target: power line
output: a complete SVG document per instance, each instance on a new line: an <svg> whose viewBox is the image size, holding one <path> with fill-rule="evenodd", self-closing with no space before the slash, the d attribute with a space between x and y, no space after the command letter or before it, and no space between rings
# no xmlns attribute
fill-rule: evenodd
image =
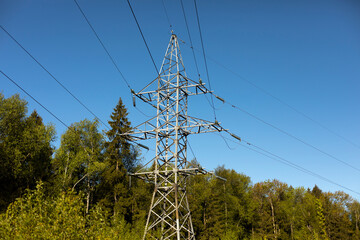
<svg viewBox="0 0 360 240"><path fill-rule="evenodd" d="M153 117L146 114L141 110L139 108L135 107L136 110L146 117L148 117L152 118Z"/></svg>
<svg viewBox="0 0 360 240"><path fill-rule="evenodd" d="M1 70L0 69L0 73L1 73L10 81L15 85L27 95L38 104L50 114L55 118L62 124L67 128L69 128L70 127L66 124L58 117L54 114L38 101L29 93L18 84L11 78L7 75Z"/></svg>
<svg viewBox="0 0 360 240"><path fill-rule="evenodd" d="M37 100L29 93L23 88L18 84L11 78L2 71L0 69L0 73L1 73L9 80L21 90L33 100L38 104L45 110L62 124L69 130L75 133L77 133L76 129L74 128L72 128L66 124L58 117L42 104ZM84 145L84 143L82 139L80 138L79 137L80 142ZM87 152L85 148L85 146L81 146L83 147L85 152Z"/></svg>
<svg viewBox="0 0 360 240"><path fill-rule="evenodd" d="M184 18L185 23L190 43L190 47L192 51L193 57L199 79L200 79L200 73L195 53L191 36L187 20L184 5L182 0L180 0L182 11ZM205 96L206 100L213 109L215 112L215 106L213 105L212 104L208 98L206 94Z"/></svg>
<svg viewBox="0 0 360 240"><path fill-rule="evenodd" d="M150 56L157 73L158 74L160 74L158 69L156 65L153 57L151 53L149 48L142 31L135 14L129 0L127 0L128 4L134 18L137 25L139 31L146 46L148 52Z"/></svg>
<svg viewBox="0 0 360 240"><path fill-rule="evenodd" d="M80 11L82 15L86 21L102 47L111 61L113 65L116 69L117 71L120 75L124 82L131 91L132 89L130 85L129 82L125 77L118 66L114 59L110 53L105 46L103 42L90 22L85 13L82 9L80 5L78 4L76 0L74 0L75 3ZM137 110L144 115L147 116L145 113L135 106L134 106L136 110Z"/></svg>
<svg viewBox="0 0 360 240"><path fill-rule="evenodd" d="M229 140L228 138L224 137L221 133L221 132L216 133L222 138L228 149L233 151L234 150L236 149L231 147L230 147L229 143L226 141ZM230 134L229 131L228 133Z"/></svg>
<svg viewBox="0 0 360 240"><path fill-rule="evenodd" d="M272 124L266 121L235 105L228 102L225 102L228 104L232 107L236 109L265 124L269 126L298 141L304 144L309 147L310 147L323 154L355 170L360 171L360 169L336 157L318 148L311 144L306 142L303 140ZM276 99L289 107L293 108L292 107L264 90L263 91L265 92ZM210 91L212 97L213 95L221 101L225 103L224 99L220 98L213 93L210 88ZM249 81L246 82L248 82L254 86L262 90L262 88L261 88ZM234 72L222 65L224 68L230 71L235 74L237 74ZM194 49L191 43L191 47L192 51ZM217 63L214 59L213 62ZM299 110L298 113L302 113ZM196 0L193 1L196 3ZM296 110L295 108L292 110ZM209 86L210 87L210 83Z"/></svg>
<svg viewBox="0 0 360 240"><path fill-rule="evenodd" d="M194 152L192 147L191 146L189 141L187 141L187 143L192 153L193 157L197 160L197 158Z"/></svg>
<svg viewBox="0 0 360 240"><path fill-rule="evenodd" d="M78 4L76 0L74 0L74 1L81 13L84 18L93 32L96 37L106 53L122 78L127 86L131 91L131 92L133 91L129 83L125 77L120 70L114 59L103 43L100 37L88 19L85 13L82 9L80 5ZM138 107L134 106L135 109L145 116L150 117L146 114L141 110ZM135 142L133 142L134 144L143 148L146 146L139 144ZM153 151L155 151L155 150L148 147L145 147Z"/></svg>
<svg viewBox="0 0 360 240"><path fill-rule="evenodd" d="M77 130L73 129L47 108L37 100L28 92L18 84L11 78L7 75L1 70L0 71L1 75L2 74L10 81L15 85L22 91L38 104L51 115L56 119L63 125L68 129L76 133L76 131ZM134 142L132 142L136 145L142 147L144 147L139 144ZM149 148L150 150L154 151L153 149ZM81 137L80 140L83 144ZM86 152L85 148L84 149Z"/></svg>
<svg viewBox="0 0 360 240"><path fill-rule="evenodd" d="M194 0L194 3L196 12L198 27L200 35L201 45L202 45L202 49L204 60L207 76L209 84L210 91L212 90L211 85L211 83L209 75L208 68L207 64L205 51L204 46L202 35L202 33L200 23L199 16L197 8L196 0ZM216 120L215 106L214 103L212 95L211 94L211 99L213 111L215 120Z"/></svg>
<svg viewBox="0 0 360 240"><path fill-rule="evenodd" d="M262 122L278 130L287 135L320 152L356 170L360 171L360 169L357 168L349 164L342 160L335 157L304 141L296 137L277 127L273 125L268 123L252 114L234 105L230 104L231 106L240 110ZM130 0L127 0L128 3L139 30L146 46L149 54L152 60L156 70L158 72L156 65L152 56L149 48L147 44L138 21L129 1ZM203 50L204 59L206 67L209 82L210 92L211 90L211 86L206 61L206 57L204 49L199 18L196 4L196 0L194 0L195 7L198 21L198 25L202 44ZM77 4L76 0L74 0L77 5L93 31L109 56L112 60L111 56L102 43L100 39L93 28L78 4ZM213 97L211 93L211 98L213 105L213 109L215 118L216 120L215 110L214 108ZM184 16L186 20L184 9L183 10ZM113 62L116 67L117 67L114 61ZM131 89L129 85L127 86ZM183 9L183 4L182 3L182 7ZM188 27L187 25L187 28L189 31ZM165 10L166 12L166 7ZM190 38L190 33L189 36Z"/></svg>
<svg viewBox="0 0 360 240"><path fill-rule="evenodd" d="M213 62L231 73L236 76L241 80L251 85L255 88L267 95L284 105L300 115L314 123L324 129L348 143L354 146L355 147L360 149L360 146L349 139L341 135L335 131L329 128L323 124L291 105L286 102L278 97L272 94L263 88L244 77L243 76L227 67L216 60L207 55L206 57ZM193 51L196 50L200 52L202 52L191 45L190 47Z"/></svg>
<svg viewBox="0 0 360 240"><path fill-rule="evenodd" d="M120 70L114 59L109 52L105 46L97 33L90 22L86 16L84 12L80 6L77 2L76 0L74 0L74 1L81 13L84 18L101 45L108 56L116 69L121 76L123 80L129 89L131 90L130 84L129 83Z"/></svg>
<svg viewBox="0 0 360 240"><path fill-rule="evenodd" d="M228 104L232 107L240 111L253 118L257 120L286 135L289 137L290 137L319 152L349 167L360 172L360 169L336 157L330 154L299 138L280 128L264 120L245 110L237 106L230 103L226 102Z"/></svg>
<svg viewBox="0 0 360 240"><path fill-rule="evenodd" d="M275 157L271 157L261 152L243 145L230 139L227 140L229 140L240 145L265 156L278 161L281 160L280 162L311 175L319 178L330 183L338 186L360 195L360 193L344 186L339 184L311 171L304 168L289 161L270 152L257 146L246 141L245 142L249 145L253 146L258 149L259 149L264 152L273 156ZM75 130L71 128L66 124L58 117L43 105L24 89L11 78L2 71L0 69L0 73L2 74L15 85L20 89L27 95L44 109L55 118L68 129L76 132ZM196 158L194 153L189 143L189 146L195 158Z"/></svg>
<svg viewBox="0 0 360 240"><path fill-rule="evenodd" d="M136 17L135 12L134 12L129 0L127 0L128 4L133 16L136 23L139 31L146 46L148 52L152 61L154 66L157 73L158 74L160 74L158 69L156 65L153 57L147 43L142 31L139 23ZM208 99L207 100L212 108L214 113L215 121L216 119L215 107L213 101L212 96L211 95L212 104L210 103ZM167 16L168 16L167 11L165 6L164 4L164 9ZM210 90L211 88L209 76L209 73L208 75L209 83ZM199 72L198 70L198 75L200 76ZM205 61L206 63L206 58ZM170 24L170 21L169 22ZM195 55L194 56L195 58ZM197 66L197 63L196 64Z"/></svg>
<svg viewBox="0 0 360 240"><path fill-rule="evenodd" d="M166 8L164 0L162 0L162 3L165 14L170 28L171 31L172 29L172 24L171 24L169 16Z"/></svg>
<svg viewBox="0 0 360 240"><path fill-rule="evenodd" d="M39 62L36 58L19 43L4 27L0 25L0 27L13 41L29 55L37 64L53 78L63 89L67 92L80 104L90 113L97 119L107 128L109 129L109 127L96 115L81 101L67 88L56 78Z"/></svg>
<svg viewBox="0 0 360 240"><path fill-rule="evenodd" d="M258 153L269 158L282 163L293 168L303 172L307 174L320 179L327 182L347 190L357 194L360 195L360 192L358 192L354 190L340 184L320 175L314 172L292 162L269 151L262 148L244 140L241 141L245 142L248 146L242 144L241 143L237 141L233 141L232 139L224 137L225 138L241 146L250 150ZM254 149L250 147L249 146L252 146L257 149Z"/></svg>
<svg viewBox="0 0 360 240"><path fill-rule="evenodd" d="M319 152L349 167L360 172L360 169L336 157L330 154L299 138L280 128L266 121L247 111L233 104L226 101L222 98L218 96L217 96L212 92L209 93L215 96L215 97L224 103L226 103L235 109L242 112L251 117L259 121L284 134L290 137Z"/></svg>
<svg viewBox="0 0 360 240"><path fill-rule="evenodd" d="M188 24L186 16L185 11L183 4L183 0L180 0L181 5L184 18L186 26L189 39L190 43L190 47L192 51L193 55L196 68L199 78L200 78L200 74L197 61L196 58L196 57L192 41L191 35L190 33Z"/></svg>

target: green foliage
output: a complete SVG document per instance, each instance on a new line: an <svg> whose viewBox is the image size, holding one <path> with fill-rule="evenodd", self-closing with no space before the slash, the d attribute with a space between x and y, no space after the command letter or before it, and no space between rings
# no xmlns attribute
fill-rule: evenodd
<svg viewBox="0 0 360 240"><path fill-rule="evenodd" d="M51 125L44 126L41 118L35 110L31 115L27 117L27 101L20 99L19 94L6 99L0 92L0 184L0 211L4 210L8 204L20 196L23 191L27 188L34 188L37 180L47 180L50 176L50 167L51 157L53 150L51 143L54 139L55 133L54 127Z"/></svg>
<svg viewBox="0 0 360 240"><path fill-rule="evenodd" d="M216 170L217 175L227 179L226 182L211 176L203 176L201 175L193 177L189 182L188 189L188 194L189 202L192 213L192 219L196 235L201 239L218 239L229 238L236 235L236 238L242 239L249 234L249 227L251 219L251 211L253 208L251 201L250 189L251 189L249 177L235 172L234 170L229 170L219 166ZM192 161L191 164L198 166L197 161Z"/></svg>
<svg viewBox="0 0 360 240"><path fill-rule="evenodd" d="M353 201L348 194L338 191L334 193L325 193L322 197L322 204L324 212L325 222L327 229L327 237L331 239L353 239L352 236L354 234L354 230L351 227L351 213L349 210L350 205Z"/></svg>
<svg viewBox="0 0 360 240"><path fill-rule="evenodd" d="M98 121L84 120L78 123L74 123L62 136L61 141L61 147L57 150L55 158L53 161L53 167L55 171L54 182L54 186L64 190L70 188L85 192L87 196L86 210L89 211L92 194L99 183L100 176L106 166L104 162L104 137L98 130Z"/></svg>
<svg viewBox="0 0 360 240"><path fill-rule="evenodd" d="M76 195L72 192L66 193L61 193L56 199L47 199L44 193L43 184L41 183L32 191L28 190L24 197L18 199L9 206L5 214L2 215L0 238L5 239L82 239L85 235L85 220L82 212L83 208L83 204L81 200L81 195Z"/></svg>
<svg viewBox="0 0 360 240"><path fill-rule="evenodd" d="M98 194L100 199L101 204L112 211L114 215L118 215L125 216L127 221L132 221L134 213L133 204L129 187L128 172L133 172L136 166L138 154L134 147L129 142L127 139L119 135L131 131L130 123L127 117L128 113L120 97L119 101L110 117L112 119L109 122L111 129L106 132L108 139L105 144L106 146L105 161L106 167L101 176L102 179Z"/></svg>
<svg viewBox="0 0 360 240"><path fill-rule="evenodd" d="M27 192L22 198L18 198L15 202L10 205L6 213L0 215L0 239L115 239L132 240L141 239L141 230L144 226L137 223L130 226L123 218L109 218L107 214L100 207L96 206L90 211L88 215L85 215L86 207L84 203L85 198L84 194L77 194L71 191L67 192L61 192L58 196L51 198L45 196L42 182L40 183L35 190Z"/></svg>
<svg viewBox="0 0 360 240"><path fill-rule="evenodd" d="M119 163L129 172L133 172L133 171L137 164L137 152L129 142L127 139L119 135L131 131L131 124L127 117L128 113L120 98L110 117L112 119L108 122L111 128L106 134L109 140L106 142L107 158L114 167L120 168Z"/></svg>
<svg viewBox="0 0 360 240"><path fill-rule="evenodd" d="M327 236L325 226L325 219L323 214L323 210L321 202L319 199L315 199L315 201L316 215L320 232L321 239L328 239Z"/></svg>
<svg viewBox="0 0 360 240"><path fill-rule="evenodd" d="M130 180L128 173L134 172L142 167L138 160L138 151L124 138L119 135L132 130L127 111L120 98L109 122L111 129L105 133L107 138L98 130L98 122L86 120L73 124L61 137L61 144L53 160L51 143L55 136L54 128L50 125L44 125L40 116L35 111L27 117L27 103L16 95L6 99L0 93L0 207L4 211L0 215L0 239L142 239L144 227L154 186L134 177ZM188 178L187 193L196 239L250 239L255 240L273 239L310 240L341 239L360 239L360 203L343 192L324 192L315 185L313 189L295 188L277 180L270 180L252 184L249 177L221 166L216 169L215 174L228 180L223 181L211 175L197 175ZM188 165L198 167L199 163L194 160Z"/></svg>

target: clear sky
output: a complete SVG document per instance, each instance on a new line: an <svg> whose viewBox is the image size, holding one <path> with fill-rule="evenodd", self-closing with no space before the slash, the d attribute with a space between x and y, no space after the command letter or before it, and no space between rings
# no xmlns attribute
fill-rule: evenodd
<svg viewBox="0 0 360 240"><path fill-rule="evenodd" d="M360 169L360 93L360 0L307 0L289 1L285 0L231 1L197 0L206 54L239 75L234 74L208 59L210 81L215 94L331 155L355 167ZM61 82L106 123L120 96L128 108L130 120L134 126L148 119L132 107L131 94L72 0L50 1L42 0L34 1L0 0L0 23ZM215 101L217 117L224 127L250 142L350 189L360 192L360 172L343 164L320 152L219 101ZM126 1L112 1L78 0L79 3L133 89L138 91L157 76L154 68ZM189 141L199 162L210 170L222 165L250 176L254 183L275 178L295 187L302 186L311 188L316 184L325 191L342 190L359 199L359 195L309 175L230 142L229 146L216 134L189 136ZM0 29L0 68L56 115L69 125L85 118L94 118L64 90ZM170 32L162 1L137 0L131 2L156 63L159 68L170 37ZM187 43L180 45L188 77L198 79L181 9L180 0L164 0L173 29L180 39ZM59 146L60 136L67 129L4 77L0 75L0 89L6 97L18 93L29 102L29 111L36 109L46 122L56 125L58 138L54 145ZM190 115L214 121L211 107L203 96L196 96L190 100ZM201 49L193 0L183 0L195 49ZM248 80L355 144L355 146L323 128L251 85ZM208 83L201 51L195 51L202 79ZM137 105L142 111L151 116L155 114L151 108L137 101ZM143 159L150 159L155 152L143 150ZM141 142L149 147L154 148L154 142Z"/></svg>

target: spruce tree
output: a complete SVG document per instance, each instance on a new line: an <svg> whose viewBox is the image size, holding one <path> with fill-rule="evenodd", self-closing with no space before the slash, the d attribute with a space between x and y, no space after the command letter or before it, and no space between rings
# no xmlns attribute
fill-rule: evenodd
<svg viewBox="0 0 360 240"><path fill-rule="evenodd" d="M130 221L131 217L131 210L130 192L128 182L127 172L131 172L135 168L137 155L136 151L129 141L119 134L127 132L131 130L131 124L127 117L128 113L120 97L119 101L110 117L112 119L108 122L111 128L110 130L106 132L108 139L106 143L106 163L107 167L103 174L103 182L101 191L105 192L100 193L103 197L101 201L103 205L111 209L114 215L120 214Z"/></svg>

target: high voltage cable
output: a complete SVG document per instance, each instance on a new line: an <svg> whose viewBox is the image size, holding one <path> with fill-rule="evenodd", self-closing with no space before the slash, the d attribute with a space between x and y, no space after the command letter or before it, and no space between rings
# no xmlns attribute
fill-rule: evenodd
<svg viewBox="0 0 360 240"><path fill-rule="evenodd" d="M308 143L301 139L272 124L271 124L249 112L239 107L228 102L225 103L229 104L232 107L244 113L269 126L298 141L304 144L309 147L310 147L323 154L345 165L358 171L360 171L360 169L336 157L316 147L309 143ZM284 104L301 114L305 116L307 116L306 115L297 110L269 93L251 82L247 80L246 79L247 82L263 91L267 94L273 97ZM235 74L241 77L241 76L222 65L213 60L216 63ZM211 94L218 98L214 93L210 92ZM222 98L218 100L225 102ZM191 49L195 49L192 46L191 44ZM355 146L357 146L356 143ZM329 130L332 132L330 129Z"/></svg>
<svg viewBox="0 0 360 240"><path fill-rule="evenodd" d="M194 49L190 32L186 16L184 5L182 0L180 0L181 5L184 18L184 19L186 26L187 31L191 47L190 45L190 47L192 50L194 60L198 76L200 79L200 73ZM215 108L210 101L207 96L206 94L205 97L209 104L213 109L215 112ZM215 117L215 114L214 115Z"/></svg>
<svg viewBox="0 0 360 240"><path fill-rule="evenodd" d="M292 110L307 119L324 129L336 136L342 139L346 142L354 146L355 147L360 149L360 146L349 139L343 136L331 129L327 127L323 124L316 120L294 107L283 100L272 94L263 88L254 83L241 75L222 64L216 60L207 55L206 58L228 71L243 81L244 81L251 85L260 91L274 99ZM196 50L200 52L202 52L191 45L190 47L193 51Z"/></svg>
<svg viewBox="0 0 360 240"><path fill-rule="evenodd" d="M58 117L47 108L43 105L37 100L29 93L23 88L18 84L11 78L2 71L0 69L0 73L1 73L10 81L15 85L27 95L38 104L45 110L62 124L69 130L75 133L77 133L76 129L74 127L74 129L69 126L65 123ZM80 138L79 138L81 143L84 144L83 140ZM83 145L83 147L85 152L87 152L87 151Z"/></svg>
<svg viewBox="0 0 360 240"><path fill-rule="evenodd" d="M165 14L170 28L171 31L172 29L172 24L171 24L169 16L166 8L164 0L162 0L162 3Z"/></svg>
<svg viewBox="0 0 360 240"><path fill-rule="evenodd" d="M246 113L260 121L280 131L289 136L294 138L299 141L309 146L310 146L326 155L335 159L359 171L360 170L341 160L336 158L333 156L321 150L286 132L278 128L273 125L268 123L245 111ZM311 173L311 175L316 176L323 180L331 183L360 195L360 193L343 186L332 181L319 175L290 162L290 165L291 166L296 166L296 169L299 169L306 173ZM129 6L138 28L152 61L158 74L158 70L149 48L136 17L129 0L127 0ZM203 52L207 75L209 82L209 87L211 92L211 84L209 76L205 53L200 24L199 17L196 4L196 0L194 0L194 3L196 11L198 23ZM315 122L315 121L308 117L304 114L277 98L267 92L264 90L262 91L271 96L307 118ZM163 3L165 13L170 26L171 28L171 25L166 9L164 2ZM213 98L211 93L212 106L214 111L215 120L217 115L215 114ZM87 21L88 23L93 30L95 34L101 43L101 41L93 28L91 26L88 20ZM281 159L279 156L273 154L263 149L261 150L266 152ZM80 7L75 0L74 0L77 5L84 16L86 18L83 12ZM262 153L253 149L249 148L250 150L258 152L268 157L270 157ZM236 108L239 110L244 111L241 109L231 104L231 106ZM261 90L261 88L256 86L255 84L251 84L254 86ZM184 9L183 10L185 20L187 25ZM286 159L282 159L284 161L289 163ZM253 146L259 149L261 149L254 145ZM182 0L181 0L182 8L183 8ZM187 27L188 33L189 33L188 25ZM106 51L109 54L105 47L103 46ZM194 158L195 156L191 148ZM190 33L189 35L190 40L191 42ZM131 89L129 85L127 86ZM193 53L195 58L194 51Z"/></svg>
<svg viewBox="0 0 360 240"><path fill-rule="evenodd" d="M196 58L196 57L192 41L191 35L190 33L188 24L186 16L185 11L183 4L183 0L180 0L181 5L184 18L186 26L189 39L190 43L190 47L192 50L193 55L196 68L199 78L200 78L200 74L197 61Z"/></svg>
<svg viewBox="0 0 360 240"><path fill-rule="evenodd" d="M238 107L230 103L227 103L233 107L233 108L237 109L242 112L263 123L290 137L319 152L341 163L346 165L351 168L360 172L360 169L338 158L330 154L299 138L280 128L270 123L269 123L254 115L245 110Z"/></svg>
<svg viewBox="0 0 360 240"><path fill-rule="evenodd" d="M207 64L205 51L204 46L202 35L200 23L199 16L197 8L196 0L194 0L194 2L196 13L197 20L199 32L200 33L200 37L202 48L203 55L204 59L205 67L209 84L210 91L212 90L211 85L211 83L209 75L208 68ZM213 97L211 94L211 99L213 111L215 120L216 120L215 106L214 104Z"/></svg>
<svg viewBox="0 0 360 240"><path fill-rule="evenodd" d="M50 114L55 118L62 124L67 128L69 128L70 127L66 124L58 117L54 114L38 101L29 93L19 85L11 78L7 75L1 70L0 69L0 73L1 73L10 81L15 85L27 95L38 104Z"/></svg>
<svg viewBox="0 0 360 240"><path fill-rule="evenodd" d="M241 79L259 90L265 94L276 100L287 107L311 121L324 129L340 138L354 146L360 149L360 146L355 143L327 127L321 123L315 120L306 114L297 109L269 92L252 82L230 69L213 59L209 57L207 58L209 59L218 65L222 67L233 74L237 76Z"/></svg>
<svg viewBox="0 0 360 240"><path fill-rule="evenodd" d="M18 42L4 27L0 25L0 27L13 41L29 55L37 64L53 78L63 89L67 92L80 104L90 113L97 119L108 129L110 128L96 115L81 101L68 89L56 78L38 61L35 57Z"/></svg>
<svg viewBox="0 0 360 240"><path fill-rule="evenodd" d="M358 171L360 171L360 169L357 168L349 164L342 160L337 158L332 155L327 153L316 147L296 137L277 127L269 123L242 109L232 104L229 104L233 107L243 112L260 121L287 135L320 152L354 169ZM127 0L128 3L131 11L136 22L139 30L146 46L149 54L152 60L156 70L158 72L156 65L152 56L141 29L134 12L129 1L130 0ZM204 59L206 64L206 58L204 48L203 49ZM198 18L198 24L199 28L200 34L201 35L200 23ZM194 0L197 16L197 18L198 16L196 4L196 0ZM213 107L215 118L216 119L215 111L214 109L214 105L213 103ZM213 93L211 93L212 103L213 101L213 96L212 98ZM84 11L81 11L84 17L86 18L86 17L83 12ZM211 91L211 89L210 80L209 85ZM81 10L80 6L77 4L80 10ZM93 30L96 35L98 36L94 30ZM88 20L89 25L91 26L91 25ZM100 42L102 41L98 38ZM202 42L202 47L203 45L203 40ZM202 40L202 35L201 38ZM109 55L111 58L110 54ZM207 73L208 75L208 70Z"/></svg>
<svg viewBox="0 0 360 240"><path fill-rule="evenodd" d="M187 141L187 143L190 149L195 160L197 160L197 158L194 152L192 147L191 146L189 141Z"/></svg>
<svg viewBox="0 0 360 240"><path fill-rule="evenodd" d="M139 31L146 46L148 52L152 61L154 66L157 73L158 74L160 74L158 69L156 65L153 57L147 43L142 31L139 23L136 17L135 12L134 12L129 0L127 0L128 4L133 16L136 23ZM212 107L215 119L216 120L215 106L214 105L213 100L211 95L212 104L209 102L210 106ZM210 81L208 72L207 70L207 74L209 81L209 86L211 90L211 88ZM165 4L164 6L164 10L166 11ZM203 59L205 59L205 65L206 63L206 58ZM207 69L207 64L206 66L206 71ZM206 100L210 101L208 99ZM201 31L200 34L201 36ZM205 54L205 52L203 53ZM205 55L203 56L205 57ZM167 16L167 13L166 14ZM200 28L200 25L199 26Z"/></svg>
<svg viewBox="0 0 360 240"><path fill-rule="evenodd" d="M9 80L20 89L27 95L44 109L55 118L69 130L75 133L76 134L77 132L75 128L73 129L70 127L65 123L58 117L47 108L43 105L37 100L29 93L18 84L11 78L2 71L0 69L0 73L1 73ZM79 138L81 143L84 144L83 140L80 138ZM87 149L86 151L85 146L83 146L84 151L87 152Z"/></svg>
<svg viewBox="0 0 360 240"><path fill-rule="evenodd" d="M148 52L150 56L157 73L158 74L160 74L153 57L151 53L147 43L140 26L138 22L135 14L129 0L127 0L128 4L134 18L137 25L139 31L146 46Z"/></svg>
<svg viewBox="0 0 360 240"><path fill-rule="evenodd" d="M226 138L220 133L222 132L219 132L219 136L222 138L229 150L235 150L235 148L230 147L230 146L226 140Z"/></svg>
<svg viewBox="0 0 360 240"><path fill-rule="evenodd" d="M154 60L151 53L144 36L142 32L141 28L138 22L135 14L129 1L130 0L127 0L129 6L133 16L135 20L139 31L145 44L152 61L155 68L157 72L158 75L159 73ZM164 1L162 0L162 2L166 17L169 24L170 28L172 28L172 24L171 24L170 20ZM197 69L198 75L200 78L200 75L194 51L193 50L193 54L195 61L196 67ZM196 159L195 153L194 152L189 142L188 143L189 147L195 159ZM183 9L184 16L186 21L185 13ZM190 40L191 41L190 33L188 31ZM144 115L147 115L142 112L140 112ZM191 43L192 45L192 42ZM215 117L216 119L216 116Z"/></svg>
<svg viewBox="0 0 360 240"><path fill-rule="evenodd" d="M101 45L114 66L129 89L132 90L130 84L123 74L112 56L103 43L100 37L88 19L85 13L82 9L80 5L78 4L76 0L74 0L74 1L81 13L84 18L93 32L96 37ZM135 106L134 106L137 111L138 111L145 116L150 117L147 115L137 107Z"/></svg>
<svg viewBox="0 0 360 240"><path fill-rule="evenodd" d="M101 45L113 64L116 69L121 76L124 81L129 89L132 91L132 89L129 83L126 79L125 77L120 70L114 59L111 55L110 53L105 46L100 37L95 30L95 29L90 22L85 13L77 2L76 0L74 0L74 1L76 5L79 9L82 15L86 21L98 40ZM135 106L134 106L137 111L138 111L145 116L149 117L148 115ZM132 141L130 141L136 145L141 147L144 148L145 146ZM153 61L156 70L157 72L157 69L154 61L150 52L149 47L148 50L150 54L150 56ZM147 147L148 151L150 150L155 151L154 149ZM145 39L144 37L145 45L147 46ZM140 30L140 31L142 35L141 28Z"/></svg>
<svg viewBox="0 0 360 240"><path fill-rule="evenodd" d="M233 141L232 139L224 137L225 138L239 145L252 151L256 152L269 158L282 163L307 174L318 178L322 180L342 188L357 194L360 195L360 192L358 192L340 184L320 175L314 172L292 162L269 151L262 148L244 140L241 141L245 142L248 146L247 146L240 143L241 142ZM249 146L252 146L257 149L254 149L250 147Z"/></svg>
<svg viewBox="0 0 360 240"><path fill-rule="evenodd" d="M120 70L114 59L109 52L105 46L97 33L90 22L86 16L84 12L80 6L77 2L76 0L74 0L74 1L81 13L84 18L101 45L108 56L116 69L121 76L123 80L129 89L131 90L130 84L129 83Z"/></svg>
<svg viewBox="0 0 360 240"><path fill-rule="evenodd" d="M62 124L69 130L75 133L77 133L76 129L74 127L74 129L69 126L57 116L53 113L47 108L37 100L29 93L23 88L18 84L11 78L2 71L0 69L0 73L1 73L10 81L15 85L27 95L38 104L45 110ZM79 138L81 143L85 144L81 138ZM86 150L84 146L83 146L84 149L86 153Z"/></svg>
<svg viewBox="0 0 360 240"><path fill-rule="evenodd" d="M63 125L68 129L73 132L76 133L76 130L71 128L72 127L68 125L57 116L53 113L47 108L37 100L28 92L18 84L11 78L7 75L1 70L0 69L0 73L4 75L4 76L21 90L33 100L38 104L51 115L56 119ZM138 143L134 142L132 142L138 146L140 146ZM84 144L84 143L80 137L80 141ZM154 151L153 149L149 148L150 150ZM84 149L86 152L85 148Z"/></svg>
<svg viewBox="0 0 360 240"><path fill-rule="evenodd" d="M233 107L239 110L244 112L262 122L272 127L293 138L321 152L326 155L335 159L359 171L360 170L345 162L321 150L286 132L278 128L273 125L268 123L257 117L241 109L234 105L230 104ZM306 173L316 176L321 179L328 182L358 194L360 195L360 193L343 186L332 181L319 175L290 162L278 156L256 146L252 144L251 145L269 154L281 159L289 164L293 167L296 166L296 169L299 169ZM339 135L302 113L281 100L272 95L249 81L248 82L255 87L289 107L293 110L316 123L347 141L350 141ZM156 65L149 48L136 17L129 0L127 0L129 6L136 23L139 31L145 44L154 66L157 72L159 72ZM194 0L200 35L201 42L203 51L204 59L207 75L209 82L209 87L211 92L211 84L209 76L204 47L201 30L200 24L199 17L196 4L196 0ZM115 66L114 61L102 43L100 39L91 25L84 14L80 7L75 0L74 0L77 5L90 26L107 53L112 60ZM167 19L171 29L172 26L170 22L164 2L162 2ZM215 108L214 110L213 94L211 94L211 99L215 118L216 120ZM182 0L181 3L187 27L188 33L189 31L187 22L183 6ZM197 70L198 68L193 47L192 48ZM270 157L262 153L253 149L249 148L250 150L258 152L268 157ZM190 145L189 145L192 152L195 158L196 158L192 149ZM190 34L189 35L190 41L192 46ZM129 84L126 85L131 89ZM358 146L353 143L353 145ZM198 70L199 77L200 75Z"/></svg>
<svg viewBox="0 0 360 240"><path fill-rule="evenodd" d="M221 101L228 104L232 107L259 121L286 135L290 137L319 152L349 167L360 172L360 169L336 157L330 154L299 138L280 128L266 121L247 111L237 106L226 101L218 96L217 96L212 92L209 93L213 95Z"/></svg>

